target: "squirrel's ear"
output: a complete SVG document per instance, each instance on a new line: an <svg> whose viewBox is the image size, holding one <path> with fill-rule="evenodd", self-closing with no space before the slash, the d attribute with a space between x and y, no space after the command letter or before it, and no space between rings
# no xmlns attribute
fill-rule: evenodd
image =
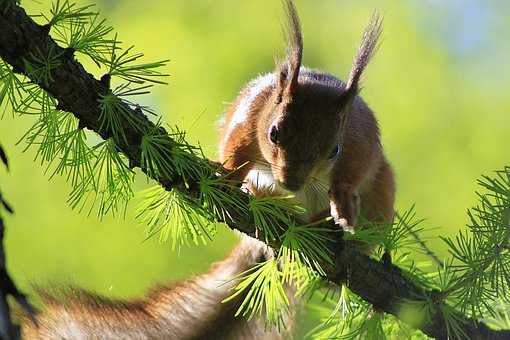
<svg viewBox="0 0 510 340"><path fill-rule="evenodd" d="M340 111L341 115L341 134L343 138L348 118L348 111L346 109L350 106L360 89L360 79L365 69L377 50L379 44L379 40L382 33L382 26L383 20L377 11L374 11L364 32L363 37L356 56L341 98L341 104L342 110Z"/></svg>
<svg viewBox="0 0 510 340"><path fill-rule="evenodd" d="M277 75L278 79L277 84L278 98L278 102L280 102L284 99L291 100L297 86L302 57L303 43L300 22L295 6L292 0L285 0L285 9L287 20L287 26L285 30L287 33L288 46L287 57L277 68Z"/></svg>
<svg viewBox="0 0 510 340"><path fill-rule="evenodd" d="M346 95L352 98L358 94L359 90L359 84L362 73L376 52L379 45L379 40L382 33L382 27L383 19L376 10L374 11L366 28L365 29L361 43L356 56L347 82L345 87Z"/></svg>

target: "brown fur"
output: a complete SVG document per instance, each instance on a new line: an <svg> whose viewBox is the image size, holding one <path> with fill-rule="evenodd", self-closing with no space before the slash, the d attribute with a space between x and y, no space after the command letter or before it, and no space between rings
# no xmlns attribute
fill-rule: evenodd
<svg viewBox="0 0 510 340"><path fill-rule="evenodd" d="M38 326L28 319L23 322L22 337L27 340L72 339L185 339L280 339L281 335L274 330L265 332L263 321L255 319L248 321L233 316L239 305L240 299L222 305L221 301L231 295L231 289L236 283L235 277L269 255L267 246L260 242L245 236L226 259L214 265L208 273L189 280L156 287L142 299L127 301L114 300L102 297L80 289L69 288L57 295L41 290L41 296L45 302L45 311L37 317Z"/></svg>

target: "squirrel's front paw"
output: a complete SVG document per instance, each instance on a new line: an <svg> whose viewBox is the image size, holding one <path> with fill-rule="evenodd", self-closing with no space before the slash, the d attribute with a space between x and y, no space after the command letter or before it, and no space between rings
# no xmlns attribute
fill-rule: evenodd
<svg viewBox="0 0 510 340"><path fill-rule="evenodd" d="M330 208L331 215L337 225L341 226L344 231L354 233L354 227L359 209L359 194L347 185L334 187L329 190Z"/></svg>
<svg viewBox="0 0 510 340"><path fill-rule="evenodd" d="M354 228L351 224L350 226L348 220L339 213L339 210L336 204L332 201L330 203L330 213L336 225L338 225L346 232L354 233Z"/></svg>

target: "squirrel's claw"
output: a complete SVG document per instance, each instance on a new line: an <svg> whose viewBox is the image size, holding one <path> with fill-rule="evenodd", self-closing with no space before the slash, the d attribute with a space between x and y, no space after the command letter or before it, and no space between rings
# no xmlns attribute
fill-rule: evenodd
<svg viewBox="0 0 510 340"><path fill-rule="evenodd" d="M339 210L336 204L332 201L330 201L330 212L336 225L338 225L346 232L348 232L354 234L354 227L350 225L349 224L348 220L339 213Z"/></svg>
<svg viewBox="0 0 510 340"><path fill-rule="evenodd" d="M348 232L352 234L354 234L354 227L350 225L349 224L346 218L334 218L335 224L341 226L344 232Z"/></svg>
<svg viewBox="0 0 510 340"><path fill-rule="evenodd" d="M335 189L330 189L329 193L330 203L330 211L335 223L336 224L342 227L343 230L347 232L354 233L354 227L359 209L359 196L356 192L352 192L345 186Z"/></svg>

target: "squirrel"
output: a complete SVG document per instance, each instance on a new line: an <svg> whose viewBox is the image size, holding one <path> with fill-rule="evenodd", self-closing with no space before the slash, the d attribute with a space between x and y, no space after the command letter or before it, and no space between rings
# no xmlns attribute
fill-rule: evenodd
<svg viewBox="0 0 510 340"><path fill-rule="evenodd" d="M391 223L394 215L395 184L393 172L383 152L378 124L373 112L359 96L361 75L376 51L382 30L382 20L375 12L366 29L347 82L343 82L328 73L302 67L303 41L299 17L292 0L285 0L288 23L289 48L287 58L278 65L274 72L262 75L248 83L228 109L221 127L220 158L225 168L231 170L233 178L243 182L247 190L255 195L292 195L297 203L307 210L302 218L311 222L331 215L336 224L348 231L353 231L359 213L369 221Z"/></svg>
<svg viewBox="0 0 510 340"><path fill-rule="evenodd" d="M293 0L285 0L290 45L288 55L273 73L261 76L250 82L230 106L220 129L220 157L226 169L232 170L231 175L244 184L244 188L254 195L279 195L291 193L296 201L307 210L303 217L311 221L330 215L341 228L353 231L359 212L370 221L392 222L395 188L393 172L383 153L377 121L372 111L359 96L361 75L375 52L382 27L382 20L375 14L366 29L349 77L345 83L327 73L301 67L303 44L300 23ZM156 288L144 298L128 301L115 301L78 289L71 289L61 298L41 290L41 296L45 302L45 310L37 316L37 325L27 319L22 326L22 336L27 339L194 339L208 338L229 339L277 339L285 337L274 329L265 330L264 321L257 317L249 321L234 316L241 300L237 299L226 303L221 303L231 292L240 273L273 256L271 250L263 243L244 235L240 242L224 260L214 265L209 272L191 279Z"/></svg>

